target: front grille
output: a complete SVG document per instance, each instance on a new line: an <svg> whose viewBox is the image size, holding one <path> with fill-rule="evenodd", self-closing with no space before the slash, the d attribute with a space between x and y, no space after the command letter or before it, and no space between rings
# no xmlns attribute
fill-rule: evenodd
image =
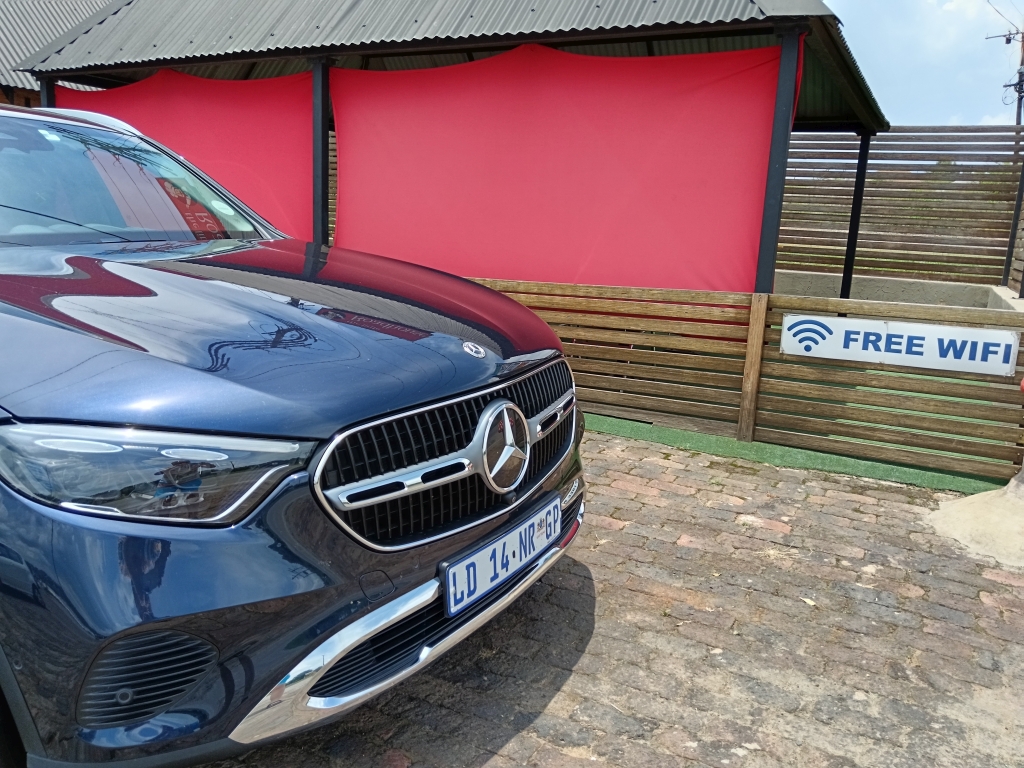
<svg viewBox="0 0 1024 768"><path fill-rule="evenodd" d="M340 513L342 518L356 534L372 541L387 542L424 533L473 516L483 510L490 509L500 503L499 497L487 487L480 476L475 474L444 485L396 499Z"/></svg>
<svg viewBox="0 0 1024 768"><path fill-rule="evenodd" d="M448 484L388 501L352 510L345 510L337 513L356 534L374 542L389 543L441 530L452 525L488 515L502 504L501 498L487 487L480 476L475 474ZM564 452L572 435L573 418L565 418L543 439L532 447L527 471L519 487L519 495L528 493L534 481L538 480Z"/></svg>
<svg viewBox="0 0 1024 768"><path fill-rule="evenodd" d="M532 446L527 470L524 476L522 488L527 490L529 482L542 474L552 462L563 454L567 443L571 439L574 421L572 418L566 418L552 429L541 441Z"/></svg>
<svg viewBox="0 0 1024 768"><path fill-rule="evenodd" d="M326 464L320 480L324 489L360 481L465 449L472 440L480 415L488 403L498 398L508 398L532 419L572 389L572 379L567 363L560 361L506 387L471 398L400 418L354 433L338 444ZM483 518L499 510L504 501L487 486L479 475L472 475L441 486L360 508L335 511L343 523L357 536L375 543L395 545ZM517 490L520 496L528 492L566 451L572 439L574 419L566 417L542 439L531 447L530 460L523 480Z"/></svg>
<svg viewBox="0 0 1024 768"><path fill-rule="evenodd" d="M309 697L324 698L347 696L367 689L414 665L417 661L423 648L434 646L514 589L522 581L522 577L510 581L476 605L453 617L448 618L442 597L354 648L331 667L309 692ZM562 533L566 534L579 511L581 499L577 499L563 512Z"/></svg>
<svg viewBox="0 0 1024 768"><path fill-rule="evenodd" d="M516 404L529 419L534 417L572 388L572 379L568 365L562 360L502 389L389 421L355 432L337 445L326 463L321 481L325 489L358 482L465 449L471 442L480 415L488 403L499 398L507 398Z"/></svg>
<svg viewBox="0 0 1024 768"><path fill-rule="evenodd" d="M217 662L217 653L212 645L194 636L174 631L157 631L128 636L108 645L95 660L86 678L79 700L77 718L80 725L87 728L112 728L144 721L166 711L192 691L202 678Z"/></svg>

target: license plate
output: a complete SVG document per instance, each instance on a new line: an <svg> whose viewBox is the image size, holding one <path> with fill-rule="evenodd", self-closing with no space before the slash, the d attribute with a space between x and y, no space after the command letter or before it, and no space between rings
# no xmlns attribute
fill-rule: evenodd
<svg viewBox="0 0 1024 768"><path fill-rule="evenodd" d="M561 500L557 496L515 529L474 553L447 567L445 577L448 615L453 616L481 599L523 569L553 542L559 536L561 523Z"/></svg>

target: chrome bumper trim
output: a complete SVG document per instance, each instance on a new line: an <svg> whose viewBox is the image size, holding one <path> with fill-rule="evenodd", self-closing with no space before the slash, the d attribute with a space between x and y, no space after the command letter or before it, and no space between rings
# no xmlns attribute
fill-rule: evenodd
<svg viewBox="0 0 1024 768"><path fill-rule="evenodd" d="M335 634L310 653L277 684L242 721L229 736L230 740L243 744L251 744L306 728L352 710L419 671L504 610L547 572L561 557L577 533L584 514L585 503L581 503L576 522L566 537L535 562L514 589L434 646L423 649L416 663L384 681L352 695L332 698L310 698L307 693L325 673L349 651L379 632L428 605L441 595L441 582L436 578L368 614Z"/></svg>

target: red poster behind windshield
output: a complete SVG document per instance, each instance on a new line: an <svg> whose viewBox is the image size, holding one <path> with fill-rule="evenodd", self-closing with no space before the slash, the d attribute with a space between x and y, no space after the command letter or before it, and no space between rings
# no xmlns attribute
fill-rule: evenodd
<svg viewBox="0 0 1024 768"><path fill-rule="evenodd" d="M478 62L440 68L390 72L333 69L331 86L338 140L339 183L336 245L389 256L466 276L575 283L743 291L753 290L781 48L775 47L714 54L621 58L574 55L531 44Z"/></svg>

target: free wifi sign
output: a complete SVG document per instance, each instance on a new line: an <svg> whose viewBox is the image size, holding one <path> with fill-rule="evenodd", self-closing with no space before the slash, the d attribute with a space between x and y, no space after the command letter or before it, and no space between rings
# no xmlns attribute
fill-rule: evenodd
<svg viewBox="0 0 1024 768"><path fill-rule="evenodd" d="M797 315L786 314L783 320L781 351L787 355L888 364L941 370L1014 376L1021 334L1014 331L852 318Z"/></svg>

